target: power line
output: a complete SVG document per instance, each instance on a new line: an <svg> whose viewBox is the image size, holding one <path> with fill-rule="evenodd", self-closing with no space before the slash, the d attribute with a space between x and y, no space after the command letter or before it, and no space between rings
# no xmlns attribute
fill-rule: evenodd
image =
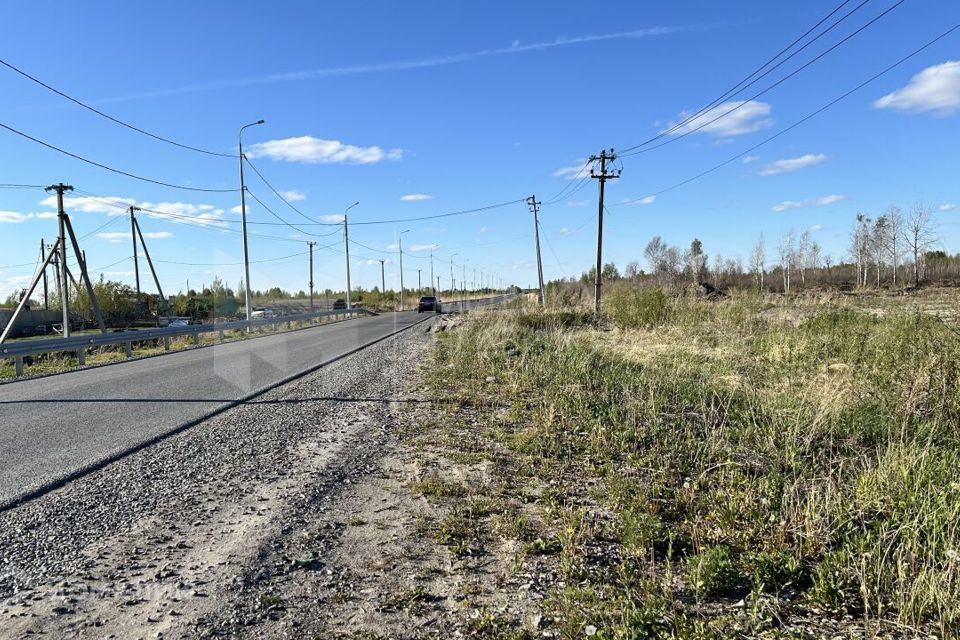
<svg viewBox="0 0 960 640"><path fill-rule="evenodd" d="M236 222L229 220L211 220L207 223L202 219L175 213L146 208L138 207L140 211L147 213L152 217L161 219L168 218L177 224L182 224L193 227L225 233L242 234L240 230L226 227L221 225ZM75 188L76 192L96 201L124 210L129 207L130 203L112 200L104 196L100 196ZM294 242L302 242L302 240L248 232L248 236L265 239Z"/></svg>
<svg viewBox="0 0 960 640"><path fill-rule="evenodd" d="M451 217L470 214L500 208L525 201L521 198L515 200L476 208L426 216L381 220L350 222L350 226L365 225L390 224Z"/></svg>
<svg viewBox="0 0 960 640"><path fill-rule="evenodd" d="M200 192L221 193L235 192L239 190L235 188L229 189L222 189L206 188L178 185L134 174L106 165L71 152L39 139L0 122L0 127L10 132L50 149L96 167L121 175L141 181L175 189Z"/></svg>
<svg viewBox="0 0 960 640"><path fill-rule="evenodd" d="M652 194L658 196L686 185L707 175L731 163L779 137L813 118L894 69L960 28L960 22L952 27L861 83L811 113L771 136L724 161L700 173Z"/></svg>
<svg viewBox="0 0 960 640"><path fill-rule="evenodd" d="M283 224L300 233L303 233L307 235L318 237L323 237L323 236L306 231L290 223L271 209L254 193L247 188L247 193L269 213L279 220Z"/></svg>
<svg viewBox="0 0 960 640"><path fill-rule="evenodd" d="M799 49L756 78L755 76L806 37L848 4L852 0L844 0L827 15L771 58L735 85L713 100L668 129L636 145L623 149L621 153L626 153L655 141L683 127L714 107L724 100L752 85L801 52L826 34L871 0L864 0L856 7L805 44Z"/></svg>
<svg viewBox="0 0 960 640"><path fill-rule="evenodd" d="M902 4L906 0L898 0L897 2L856 30L801 66L753 96L714 118L654 146L644 149L636 149L632 152L623 154L629 156L645 153L656 149L681 139L706 127L723 118L770 91L807 68L869 27Z"/></svg>
<svg viewBox="0 0 960 640"><path fill-rule="evenodd" d="M82 240L87 238L93 235L114 224L123 218L116 216L109 220L92 231L80 237L78 240Z"/></svg>
<svg viewBox="0 0 960 640"><path fill-rule="evenodd" d="M14 184L5 183L0 184L0 188L9 189L44 189L47 188L43 185Z"/></svg>
<svg viewBox="0 0 960 640"><path fill-rule="evenodd" d="M225 263L220 262L216 263L196 263L155 259L156 262L187 266L241 266L245 262ZM300 256L307 255L310 251L305 251L297 253L254 261L250 261L251 264L255 264L279 261L289 259Z"/></svg>
<svg viewBox="0 0 960 640"><path fill-rule="evenodd" d="M122 126L152 138L178 147L208 155L229 158L237 158L236 154L230 154L211 151L181 143L150 132L118 119L55 88L23 70L0 58L0 63L13 71L56 94L96 114Z"/></svg>
<svg viewBox="0 0 960 640"><path fill-rule="evenodd" d="M256 174L267 187L282 201L290 208L302 217L312 224L316 224L330 226L341 226L337 223L325 223L317 222L305 214L296 207L276 189L272 185L258 169L247 158L245 154L243 160Z"/></svg>

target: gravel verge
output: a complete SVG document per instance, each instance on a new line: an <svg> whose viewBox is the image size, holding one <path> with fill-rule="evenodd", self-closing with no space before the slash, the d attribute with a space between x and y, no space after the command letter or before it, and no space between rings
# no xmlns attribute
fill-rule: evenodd
<svg viewBox="0 0 960 640"><path fill-rule="evenodd" d="M0 639L39 635L61 638L113 637L122 638L237 635L237 630L286 616L289 630L310 622L309 616L289 616L282 599L260 596L250 603L251 588L279 572L312 570L323 566L321 545L311 557L284 558L278 568L275 553L313 522L313 514L332 495L378 471L374 461L395 418L405 378L430 344L422 324L315 372L262 395L0 515Z"/></svg>

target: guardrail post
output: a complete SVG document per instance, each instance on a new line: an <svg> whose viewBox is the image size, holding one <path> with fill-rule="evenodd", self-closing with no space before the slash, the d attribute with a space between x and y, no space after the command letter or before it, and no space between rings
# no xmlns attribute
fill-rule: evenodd
<svg viewBox="0 0 960 640"><path fill-rule="evenodd" d="M224 338L224 332L221 328L221 330L219 330L219 338L220 342L223 342Z"/></svg>
<svg viewBox="0 0 960 640"><path fill-rule="evenodd" d="M81 348L79 349L78 349L76 353L77 353L78 363L81 365L85 365L85 359L86 361L85 354L85 348Z"/></svg>
<svg viewBox="0 0 960 640"><path fill-rule="evenodd" d="M15 377L23 377L23 357L19 355L15 357Z"/></svg>
<svg viewBox="0 0 960 640"><path fill-rule="evenodd" d="M169 336L165 336L164 335L163 340L164 351L169 351L170 349L170 343Z"/></svg>
<svg viewBox="0 0 960 640"><path fill-rule="evenodd" d="M199 345L199 332L194 332L192 336L193 344L197 345L198 343Z"/></svg>
<svg viewBox="0 0 960 640"><path fill-rule="evenodd" d="M128 359L132 357L132 341L127 341L124 343L125 347L125 354Z"/></svg>

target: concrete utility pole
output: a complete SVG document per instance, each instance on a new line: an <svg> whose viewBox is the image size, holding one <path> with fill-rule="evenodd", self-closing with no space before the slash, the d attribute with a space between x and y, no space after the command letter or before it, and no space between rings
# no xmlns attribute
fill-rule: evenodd
<svg viewBox="0 0 960 640"><path fill-rule="evenodd" d="M242 147L242 134L243 130L249 127L264 124L265 120L261 119L255 122L245 125L239 129L238 135L239 155L239 167L241 199L242 230L243 240L245 283L246 294L245 297L245 309L247 322L251 320L252 316L251 292L252 290L250 277L246 211L245 198L246 187L244 181L244 157Z"/></svg>
<svg viewBox="0 0 960 640"><path fill-rule="evenodd" d="M403 273L403 261L402 238L403 235L409 232L409 229L403 231L398 234L399 267L400 281L400 306L399 310L403 311L404 290Z"/></svg>
<svg viewBox="0 0 960 640"><path fill-rule="evenodd" d="M422 292L421 275L421 271L423 270L419 268L417 269L418 277L418 292Z"/></svg>
<svg viewBox="0 0 960 640"><path fill-rule="evenodd" d="M385 297L385 259L378 259L381 264L381 298Z"/></svg>
<svg viewBox="0 0 960 640"><path fill-rule="evenodd" d="M451 289L451 300L453 297L454 293L453 280L454 282L453 267L453 257L459 254L453 253L450 258L450 267Z"/></svg>
<svg viewBox="0 0 960 640"><path fill-rule="evenodd" d="M602 150L599 156L590 156L590 163L600 160L600 172L596 173L591 166L591 177L599 181L598 228L597 253L595 281L595 312L600 313L602 277L602 246L604 202L604 187L607 180L619 178L621 172L618 170L607 172L607 162L612 162L617 158L612 148L608 151Z"/></svg>
<svg viewBox="0 0 960 640"><path fill-rule="evenodd" d="M347 215L349 210L359 204L359 202L355 202L344 210L344 235L346 264L346 301L347 309L352 309L351 294L350 269L349 247L348 224L348 219Z"/></svg>
<svg viewBox="0 0 960 640"><path fill-rule="evenodd" d="M73 191L73 186L60 183L46 188L47 192L54 190L57 194L58 220L58 260L62 268L59 271L59 279L58 286L60 290L62 311L63 337L69 337L70 333L69 322L69 314L68 289L66 269L67 264L66 255L66 227L65 222L66 214L64 210L63 199L63 191Z"/></svg>
<svg viewBox="0 0 960 640"><path fill-rule="evenodd" d="M135 213L136 208L130 205L129 209L131 229L131 238L133 246L133 258L135 273L136 295L137 305L139 306L141 298L141 294L138 263L136 230Z"/></svg>
<svg viewBox="0 0 960 640"><path fill-rule="evenodd" d="M169 309L170 305L164 296L161 285L151 258L143 235L138 222L134 216L133 221L134 230L139 238L145 256L158 292L159 298L157 309L159 314L161 306L165 306ZM133 216L134 212L141 209L136 207L132 207L131 215Z"/></svg>
<svg viewBox="0 0 960 640"><path fill-rule="evenodd" d="M309 285L310 307L311 314L314 311L314 288L313 265L313 252L316 241L309 241L307 242L309 249Z"/></svg>
<svg viewBox="0 0 960 640"><path fill-rule="evenodd" d="M539 235L538 210L541 203L536 200L536 196L532 195L526 200L533 215L535 227L535 241L538 277L538 299L541 306L545 304L545 296Z"/></svg>
<svg viewBox="0 0 960 640"><path fill-rule="evenodd" d="M438 274L438 276L436 276L436 288L434 289L434 293L436 296L437 291L441 290L440 289L440 282L441 278Z"/></svg>
<svg viewBox="0 0 960 640"><path fill-rule="evenodd" d="M462 314L464 311L465 284L466 262L469 260L465 260L462 266L461 291L460 309Z"/></svg>
<svg viewBox="0 0 960 640"><path fill-rule="evenodd" d="M434 275L433 249L431 247L430 254L430 272L431 276L430 278L431 286L434 290L433 291L433 295L436 296L438 287L433 287Z"/></svg>
<svg viewBox="0 0 960 640"><path fill-rule="evenodd" d="M48 283L46 266L44 268L42 274L43 281L44 301L44 309L49 310L48 301ZM46 256L46 250L44 240L41 238L40 249L40 257L41 261L44 261Z"/></svg>

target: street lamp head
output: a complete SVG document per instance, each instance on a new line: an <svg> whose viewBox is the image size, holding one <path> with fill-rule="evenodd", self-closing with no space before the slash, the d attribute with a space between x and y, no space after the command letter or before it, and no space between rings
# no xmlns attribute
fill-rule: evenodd
<svg viewBox="0 0 960 640"><path fill-rule="evenodd" d="M266 123L264 119L260 119L254 124L259 125Z"/></svg>

